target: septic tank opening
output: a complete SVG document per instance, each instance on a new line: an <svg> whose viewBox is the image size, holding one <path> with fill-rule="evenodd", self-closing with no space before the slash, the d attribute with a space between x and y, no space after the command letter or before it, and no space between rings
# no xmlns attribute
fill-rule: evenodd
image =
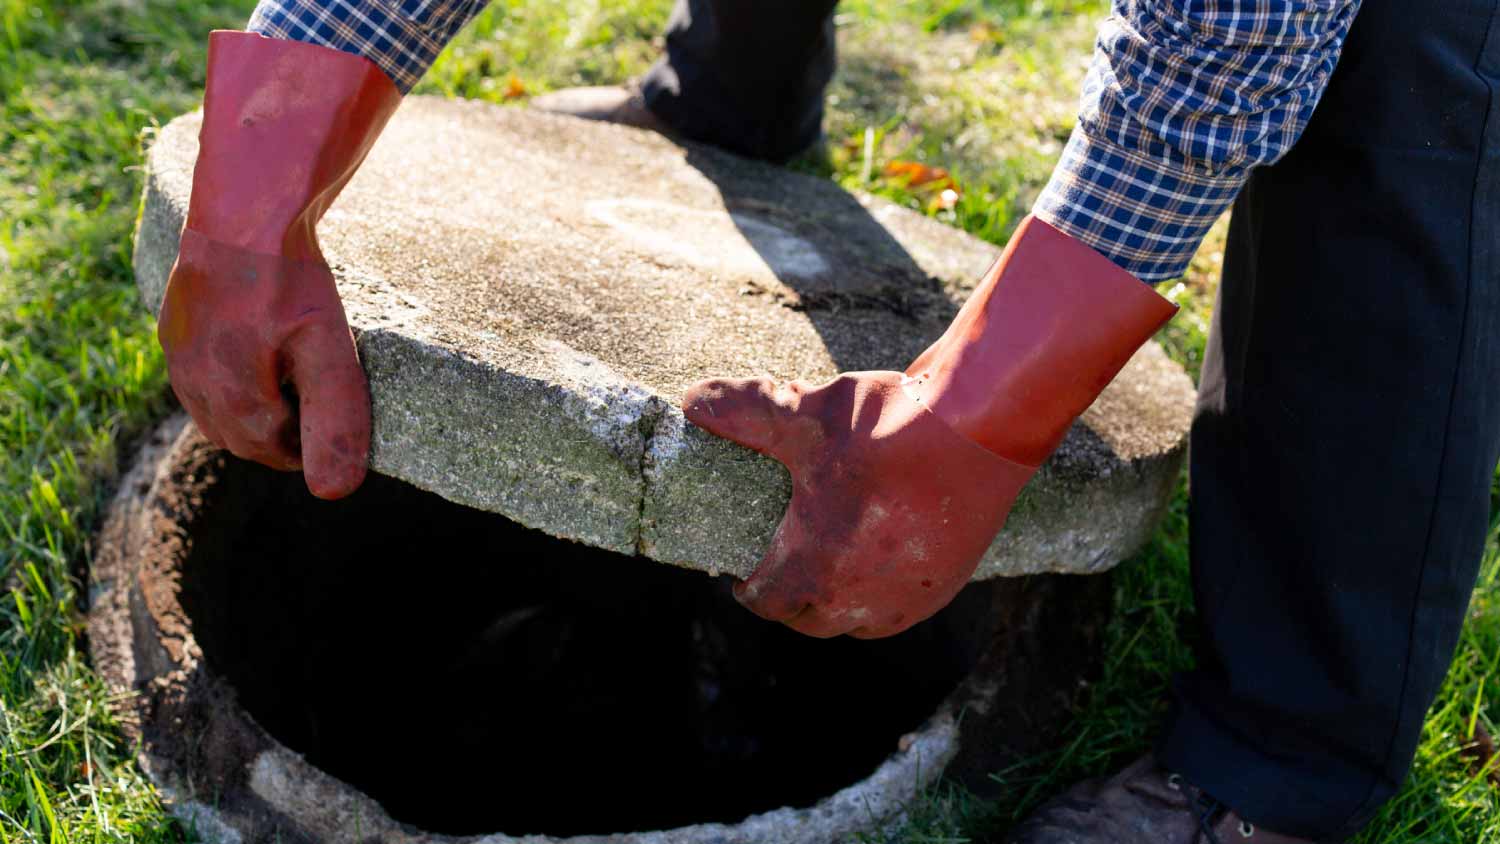
<svg viewBox="0 0 1500 844"><path fill-rule="evenodd" d="M181 598L209 668L230 679L243 705L268 732L320 768L373 796L397 820L437 833L588 834L729 821L782 806L807 806L864 777L896 748L899 737L919 726L977 663L992 626L990 585L973 584L941 615L892 640L812 640L751 616L732 600L729 581L548 537L497 516L458 506L398 481L373 475L353 498L331 503L310 498L298 477L231 460L203 503L182 572Z"/></svg>

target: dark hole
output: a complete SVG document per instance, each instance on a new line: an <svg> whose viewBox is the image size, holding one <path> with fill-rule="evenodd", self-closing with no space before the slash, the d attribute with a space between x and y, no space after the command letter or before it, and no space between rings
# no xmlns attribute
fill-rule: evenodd
<svg viewBox="0 0 1500 844"><path fill-rule="evenodd" d="M439 833L584 834L667 828L699 822L736 822L751 814L786 805L806 806L864 777L894 750L901 735L918 727L977 661L990 620L988 587L971 587L943 614L896 638L874 641L808 639L752 616L732 601L729 581L555 539L493 515L458 506L399 482L375 476L351 499L328 504L308 497L300 479L232 461L205 503L185 566L182 598L210 668L230 678L247 710L273 735L323 769L374 797L398 820Z"/></svg>

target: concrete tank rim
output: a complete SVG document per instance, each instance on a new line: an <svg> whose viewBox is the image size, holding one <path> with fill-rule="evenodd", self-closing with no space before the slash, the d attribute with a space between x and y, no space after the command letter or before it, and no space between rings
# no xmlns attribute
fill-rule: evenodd
<svg viewBox="0 0 1500 844"><path fill-rule="evenodd" d="M221 723L233 722L253 737L254 747L242 757L246 788L271 811L302 823L312 814L322 819L358 816L366 833L407 844L706 844L762 841L769 832L787 844L820 844L840 840L898 816L915 791L936 781L956 751L958 739L957 713L978 699L961 682L922 726L902 738L901 746L865 777L806 808L783 807L747 817L739 823L703 823L673 829L561 837L496 833L463 837L426 833L392 819L377 801L317 768L265 731L233 698L220 699L228 681L208 678L186 614L174 601L168 611L184 628L167 634L155 623L162 610L143 610L149 621L139 618L134 570L142 559L186 554L186 543L153 543L154 532L144 523L165 517L153 506L160 486L195 468L190 450L208 446L180 411L157 425L119 485L100 533L101 543L91 574L92 595L88 615L89 645L95 666L111 689L140 692L143 683L151 688L120 704L130 710L126 730L140 730L144 708L157 705L170 686ZM212 841L237 844L254 834L255 816L210 805L189 783L179 765L142 745L139 759L146 774L161 790L173 814ZM159 647L162 639L172 639L177 648L145 659L166 660L155 672L142 667L142 641Z"/></svg>

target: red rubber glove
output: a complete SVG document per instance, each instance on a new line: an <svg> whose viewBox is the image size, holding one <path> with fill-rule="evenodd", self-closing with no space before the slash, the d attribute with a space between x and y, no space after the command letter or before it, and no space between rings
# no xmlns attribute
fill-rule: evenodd
<svg viewBox="0 0 1500 844"><path fill-rule="evenodd" d="M303 469L309 489L318 497L337 498L353 492L365 477L370 439L370 406L367 384L336 287L316 240L315 225L355 171L402 98L393 83L369 60L316 45L271 39L249 33L220 31L211 34L203 122L187 220L160 312L158 332L175 392L205 436L238 456L284 470Z"/></svg>
<svg viewBox="0 0 1500 844"><path fill-rule="evenodd" d="M705 382L694 387L684 405L688 419L708 430L779 460L792 472L794 494L764 559L749 580L735 586L736 597L755 613L813 636L876 637L896 633L932 614L957 595L1002 524L1009 506L1035 469L1003 459L962 436L922 406L902 374L894 372L846 373L822 385L794 381L778 386L766 379Z"/></svg>
<svg viewBox="0 0 1500 844"><path fill-rule="evenodd" d="M1098 253L1039 220L1028 218L942 338L902 372L849 373L817 386L795 381L778 387L766 379L704 381L688 390L682 410L698 426L784 462L793 478L793 498L762 563L734 593L755 614L819 638L845 634L868 639L896 634L940 610L967 583L1025 484L1082 413L1145 341L1175 313L1176 307Z"/></svg>

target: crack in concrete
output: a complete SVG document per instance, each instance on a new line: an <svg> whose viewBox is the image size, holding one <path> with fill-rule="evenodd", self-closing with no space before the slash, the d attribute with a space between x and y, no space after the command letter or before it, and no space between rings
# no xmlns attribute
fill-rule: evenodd
<svg viewBox="0 0 1500 844"><path fill-rule="evenodd" d="M646 526L646 508L651 495L651 466L653 459L653 447L659 432L661 423L670 411L668 403L659 396L652 395L647 398L645 409L637 422L643 435L641 452L637 467L640 484L640 493L635 524L634 548L636 556L646 556L647 550L645 538Z"/></svg>

